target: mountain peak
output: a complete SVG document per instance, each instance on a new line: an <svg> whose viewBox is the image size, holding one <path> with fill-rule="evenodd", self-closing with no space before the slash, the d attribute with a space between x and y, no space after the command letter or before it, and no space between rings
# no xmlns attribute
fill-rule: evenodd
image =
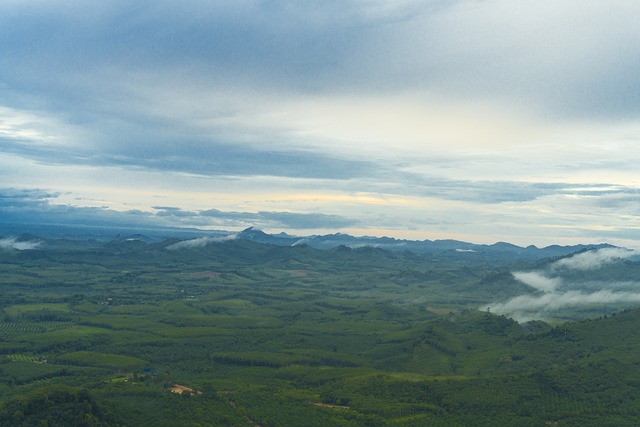
<svg viewBox="0 0 640 427"><path fill-rule="evenodd" d="M313 248L326 250L342 247L352 249L366 247L382 249L391 252L412 252L418 254L458 254L458 256L477 257L506 257L536 259L570 255L584 248L584 245L566 246L552 246L544 248L539 248L533 245L522 247L506 242L499 242L489 245L475 244L451 239L414 241L410 240L398 240L386 237L357 237L343 233L335 233L327 235L293 236L285 233L269 234L251 226L239 233L237 238L277 246L295 246L303 243Z"/></svg>

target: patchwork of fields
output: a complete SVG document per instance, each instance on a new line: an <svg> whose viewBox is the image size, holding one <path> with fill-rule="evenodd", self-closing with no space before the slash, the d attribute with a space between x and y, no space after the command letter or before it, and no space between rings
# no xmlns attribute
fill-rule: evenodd
<svg viewBox="0 0 640 427"><path fill-rule="evenodd" d="M521 324L504 317L476 309L497 298L510 298L533 290L507 277L514 264L389 253L369 248L319 251L305 246L279 247L243 241L227 241L179 251L164 249L175 241L152 245L137 241L118 241L105 244L68 242L31 251L0 251L1 318L0 330L0 425L35 425L46 420L51 425L252 425L272 426L389 425L408 426L441 425L540 425L557 422L562 425L637 425L640 420L640 365L636 356L640 350L640 312L630 308L616 315L553 325L538 321Z"/></svg>

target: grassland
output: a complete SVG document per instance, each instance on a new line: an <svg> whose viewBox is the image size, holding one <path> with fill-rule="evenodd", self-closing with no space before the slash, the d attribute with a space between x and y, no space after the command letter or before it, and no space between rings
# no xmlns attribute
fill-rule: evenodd
<svg viewBox="0 0 640 427"><path fill-rule="evenodd" d="M32 251L0 251L1 318L0 327L0 425L66 425L195 426L218 425L304 426L545 425L636 425L640 423L640 364L636 355L640 353L640 312L632 308L613 315L551 326L541 321L522 325L510 319L476 310L498 296L506 298L523 293L522 284L504 279L514 265L423 256L341 248L322 251L303 246L278 247L243 241L232 241L178 251L165 249L172 241L159 244L123 241L104 244L73 242ZM195 390L180 394L169 392L177 384Z"/></svg>

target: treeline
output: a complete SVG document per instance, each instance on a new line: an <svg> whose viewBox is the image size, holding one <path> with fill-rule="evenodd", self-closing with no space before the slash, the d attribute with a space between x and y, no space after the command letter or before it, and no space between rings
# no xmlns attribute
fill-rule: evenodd
<svg viewBox="0 0 640 427"><path fill-rule="evenodd" d="M103 426L116 427L125 425L111 408L97 402L92 393L85 389L76 389L60 386L55 386L50 388L41 389L29 394L11 399L0 410L0 426L14 427L19 426L29 427L34 426L63 427L75 426L82 427L99 427Z"/></svg>

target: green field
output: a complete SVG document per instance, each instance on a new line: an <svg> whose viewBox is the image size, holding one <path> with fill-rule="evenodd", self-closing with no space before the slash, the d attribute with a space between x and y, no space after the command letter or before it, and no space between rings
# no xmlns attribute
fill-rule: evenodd
<svg viewBox="0 0 640 427"><path fill-rule="evenodd" d="M587 313L566 311L572 322L519 324L509 318L477 310L492 301L522 295L524 285L509 279L511 270L528 267L525 262L476 261L342 248L324 251L303 246L279 247L234 240L179 252L163 249L172 242L154 244L121 241L104 244L66 243L63 248L31 251L0 251L0 320L0 425L257 426L443 426L640 425L640 310L599 306ZM170 393L175 384L190 388L193 392ZM624 267L638 272L636 262Z"/></svg>

